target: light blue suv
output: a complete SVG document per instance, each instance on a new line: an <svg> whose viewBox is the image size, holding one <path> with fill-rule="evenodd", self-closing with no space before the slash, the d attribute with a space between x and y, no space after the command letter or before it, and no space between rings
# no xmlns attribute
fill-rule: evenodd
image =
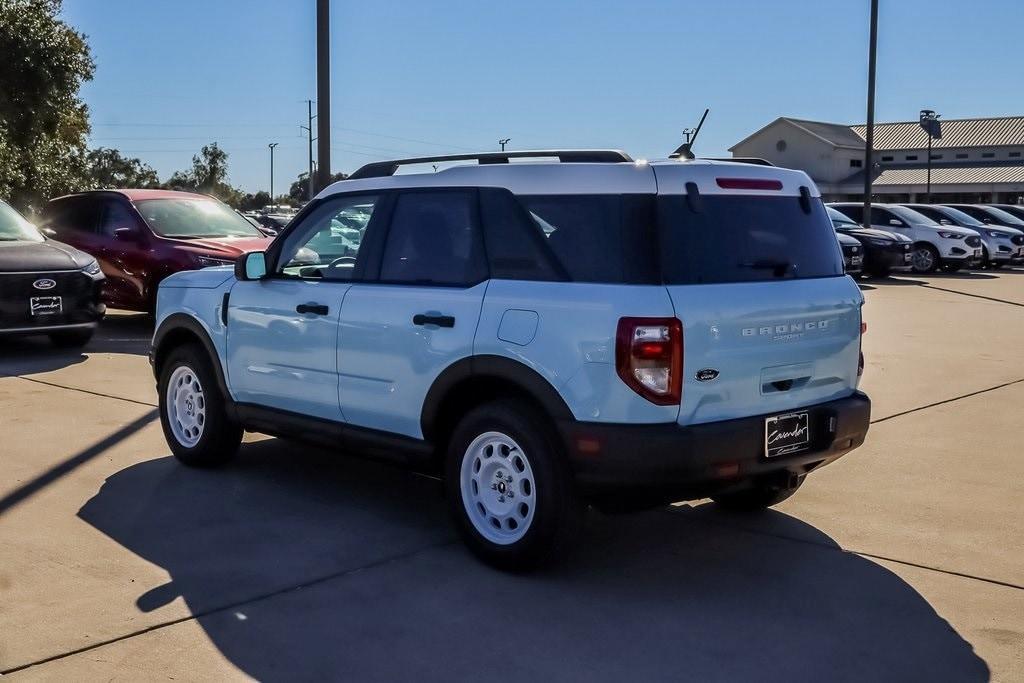
<svg viewBox="0 0 1024 683"><path fill-rule="evenodd" d="M862 445L869 425L870 401L857 389L862 369L862 293L844 272L842 255L818 191L805 173L772 167L700 160L636 163L622 152L573 150L452 156L373 163L325 190L292 221L265 252L245 254L235 265L172 275L160 287L151 359L158 382L162 426L173 453L186 465L215 466L235 455L244 429L300 439L441 473L454 517L468 545L485 560L501 567L528 567L548 558L573 537L585 503L613 510L705 496L732 509L757 510L791 496L811 471ZM451 165L437 172L396 173L400 168L421 163Z"/></svg>

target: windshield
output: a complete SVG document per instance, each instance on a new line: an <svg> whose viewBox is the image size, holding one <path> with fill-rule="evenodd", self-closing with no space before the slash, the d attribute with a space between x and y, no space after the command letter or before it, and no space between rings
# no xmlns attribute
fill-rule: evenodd
<svg viewBox="0 0 1024 683"><path fill-rule="evenodd" d="M143 200L135 202L136 207L151 229L160 236L176 238L242 237L264 237L260 231L226 205L212 199L171 198Z"/></svg>
<svg viewBox="0 0 1024 683"><path fill-rule="evenodd" d="M886 205L885 208L904 220L913 224L935 226L941 225L938 222L916 211L901 206L891 205Z"/></svg>
<svg viewBox="0 0 1024 683"><path fill-rule="evenodd" d="M826 207L826 212L835 227L840 227L838 225L859 227L857 223L842 213L830 207Z"/></svg>
<svg viewBox="0 0 1024 683"><path fill-rule="evenodd" d="M44 239L35 226L27 221L16 210L0 200L0 241L31 241L40 242Z"/></svg>
<svg viewBox="0 0 1024 683"><path fill-rule="evenodd" d="M1012 214L996 207L989 206L984 208L986 211L1002 224L1015 227L1019 227L1024 226L1024 221L1023 221Z"/></svg>

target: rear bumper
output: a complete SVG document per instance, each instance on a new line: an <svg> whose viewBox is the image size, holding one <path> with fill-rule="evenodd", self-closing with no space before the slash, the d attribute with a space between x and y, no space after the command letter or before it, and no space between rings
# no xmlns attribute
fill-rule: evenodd
<svg viewBox="0 0 1024 683"><path fill-rule="evenodd" d="M640 425L564 422L559 425L577 481L586 495L628 491L643 492L667 499L694 499L745 486L758 479L803 474L834 461L863 443L870 423L870 400L864 393L856 392L849 397L785 412L809 412L811 422L811 447L807 451L769 459L764 455L765 419L774 413L712 423L684 426L675 423Z"/></svg>

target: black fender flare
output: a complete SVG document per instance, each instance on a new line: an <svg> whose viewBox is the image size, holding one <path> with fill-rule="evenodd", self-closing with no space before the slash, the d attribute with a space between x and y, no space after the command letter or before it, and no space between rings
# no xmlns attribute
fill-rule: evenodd
<svg viewBox="0 0 1024 683"><path fill-rule="evenodd" d="M519 361L496 355L479 355L461 359L448 366L434 381L425 397L421 414L421 429L426 440L432 440L433 432L446 398L453 389L462 383L474 379L494 379L510 383L537 401L551 419L557 422L571 421L575 419L570 409L556 388L536 370Z"/></svg>
<svg viewBox="0 0 1024 683"><path fill-rule="evenodd" d="M174 313L163 320L155 332L151 346L150 359L156 379L159 381L159 367L158 358L166 352L165 348L175 333L181 331L186 331L199 340L209 358L215 374L218 387L226 401L231 402L226 380L215 345L204 327L194 318L184 313Z"/></svg>

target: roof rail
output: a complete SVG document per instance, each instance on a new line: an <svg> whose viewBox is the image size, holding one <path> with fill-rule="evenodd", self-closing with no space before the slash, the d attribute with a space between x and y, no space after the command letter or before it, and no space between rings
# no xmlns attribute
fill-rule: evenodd
<svg viewBox="0 0 1024 683"><path fill-rule="evenodd" d="M508 163L511 158L532 158L557 157L561 163L608 163L633 162L632 158L621 150L532 150L522 151L486 152L399 159L370 163L363 166L349 176L347 180L392 176L400 166L417 164L472 160L476 160L480 165Z"/></svg>
<svg viewBox="0 0 1024 683"><path fill-rule="evenodd" d="M702 157L701 159L712 161L716 161L748 164L766 166L776 166L764 158L749 157L716 158L706 158Z"/></svg>

